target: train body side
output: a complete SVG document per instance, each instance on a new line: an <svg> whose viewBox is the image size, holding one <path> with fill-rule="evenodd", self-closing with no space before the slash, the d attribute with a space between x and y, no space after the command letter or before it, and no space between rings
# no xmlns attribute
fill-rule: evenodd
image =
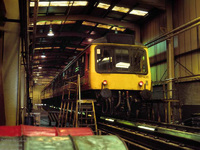
<svg viewBox="0 0 200 150"><path fill-rule="evenodd" d="M146 90L150 91L151 89L151 75L150 70L149 59L147 49L146 47L137 45L120 44L112 43L96 43L92 44L76 58L59 74L54 79L48 86L46 86L41 95L41 99L45 100L45 103L52 100L56 103L55 101L58 101L58 99L61 99L62 91L62 87L65 83L64 79L77 74L82 74L81 77L81 89L83 93L85 92L84 98L87 98L87 94L89 94L93 91L94 96L95 91L100 92L101 90L106 88L115 93L118 91L127 91L132 92L132 95L140 95L141 90L142 91ZM114 46L120 49L121 47L128 48L141 49L145 52L146 60L146 70L148 70L144 73L133 73L126 71L128 72L98 72L97 69L97 61L98 63L97 55L96 51L98 46L106 46ZM74 65L78 63L76 62L82 62L80 61L84 60L82 66L85 66L84 67L83 71L71 73L69 76L69 70L73 70L73 67L77 68L78 67ZM102 87L102 83L105 79L108 83ZM145 84L141 85L139 85L139 84L141 80ZM140 99L142 98L139 96L139 100ZM81 70L79 65L79 70ZM84 57L84 59L81 58ZM109 47L108 50L109 52Z"/></svg>

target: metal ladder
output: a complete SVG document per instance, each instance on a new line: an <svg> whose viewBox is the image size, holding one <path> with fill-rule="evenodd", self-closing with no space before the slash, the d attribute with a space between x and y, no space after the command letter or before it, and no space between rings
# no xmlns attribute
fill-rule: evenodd
<svg viewBox="0 0 200 150"><path fill-rule="evenodd" d="M75 82L71 82L70 80L77 77L78 76L73 76L69 78L68 78L65 84L62 88L62 97L61 102L59 115L58 120L58 127L62 127L71 126L70 124L72 121L72 117L73 107L75 106L73 106L76 101L78 93L78 80ZM67 98L65 98L65 95L67 95ZM72 113L69 113L70 112Z"/></svg>
<svg viewBox="0 0 200 150"><path fill-rule="evenodd" d="M89 100L77 100L76 105L75 117L74 119L75 123L75 127L90 127L92 129L95 134L97 134L97 126L96 119L95 108L94 104L95 100L87 99Z"/></svg>
<svg viewBox="0 0 200 150"><path fill-rule="evenodd" d="M58 128L59 126L63 127L67 127L65 126L72 127L89 127L94 131L92 132L97 133L97 126L96 119L95 108L94 104L95 100L88 99L86 100L82 100L81 97L80 77L80 76L81 75L77 75L77 81L75 82L66 82L66 85L63 86L63 91L62 96L61 107L59 115ZM66 98L65 99L65 94L68 94L68 97ZM68 78L67 80L71 79L72 78ZM73 96L70 94L74 94ZM72 119L73 117L73 121Z"/></svg>

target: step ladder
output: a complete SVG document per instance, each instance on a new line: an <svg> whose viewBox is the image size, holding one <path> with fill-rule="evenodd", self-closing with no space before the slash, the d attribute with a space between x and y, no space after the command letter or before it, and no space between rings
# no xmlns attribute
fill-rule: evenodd
<svg viewBox="0 0 200 150"><path fill-rule="evenodd" d="M97 133L97 126L96 119L95 108L94 104L95 100L87 99L89 100L77 100L76 103L76 109L74 118L75 124L74 122L76 128L77 127L90 127L96 135Z"/></svg>
<svg viewBox="0 0 200 150"><path fill-rule="evenodd" d="M81 98L80 77L80 75L76 75L78 76L74 76L73 78L77 77L77 80L75 82L71 82L67 81L66 83L67 84L63 86L62 90L62 98L59 116L58 127L89 127L94 131L92 132L97 133L97 125L96 121L95 108L94 104L95 100L89 100L91 99L83 100ZM68 80L72 79L72 77L67 79ZM65 98L65 95L67 95L67 98Z"/></svg>

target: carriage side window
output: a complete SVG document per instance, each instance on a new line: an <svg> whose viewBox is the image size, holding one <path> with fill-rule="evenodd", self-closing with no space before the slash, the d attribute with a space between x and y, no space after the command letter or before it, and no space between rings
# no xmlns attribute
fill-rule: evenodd
<svg viewBox="0 0 200 150"><path fill-rule="evenodd" d="M83 55L83 56L79 58L79 63L80 71L80 75L81 77L84 76L84 71L85 73L84 69L85 71L85 55Z"/></svg>
<svg viewBox="0 0 200 150"><path fill-rule="evenodd" d="M80 70L79 65L79 61L76 61L76 64L74 70L75 68L74 72L74 76L75 75L79 74Z"/></svg>

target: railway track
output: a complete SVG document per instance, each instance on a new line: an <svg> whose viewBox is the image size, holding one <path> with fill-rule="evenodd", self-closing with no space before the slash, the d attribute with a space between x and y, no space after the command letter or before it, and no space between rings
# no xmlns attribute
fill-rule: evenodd
<svg viewBox="0 0 200 150"><path fill-rule="evenodd" d="M179 149L184 150L189 150L193 149L197 150L200 149L200 129L174 125L170 125L158 123L158 124L154 123L154 126L152 123L148 124L143 122L129 122L120 120L116 121L113 121L113 119L109 120L109 119L105 120L101 119L98 123L98 128L101 134L111 134L118 135L123 141L127 143L129 149L150 149L161 150L159 149L166 150L175 150Z"/></svg>

